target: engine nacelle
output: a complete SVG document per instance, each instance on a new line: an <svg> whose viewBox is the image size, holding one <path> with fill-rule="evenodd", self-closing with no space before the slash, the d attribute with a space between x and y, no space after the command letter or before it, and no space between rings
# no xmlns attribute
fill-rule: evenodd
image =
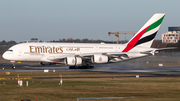
<svg viewBox="0 0 180 101"><path fill-rule="evenodd" d="M91 57L91 61L94 63L107 63L108 61L108 56L102 55L95 55Z"/></svg>
<svg viewBox="0 0 180 101"><path fill-rule="evenodd" d="M66 57L65 61L64 61L66 65L72 66L81 65L82 65L82 58L78 57Z"/></svg>
<svg viewBox="0 0 180 101"><path fill-rule="evenodd" d="M41 65L55 65L55 63L45 62L40 62Z"/></svg>

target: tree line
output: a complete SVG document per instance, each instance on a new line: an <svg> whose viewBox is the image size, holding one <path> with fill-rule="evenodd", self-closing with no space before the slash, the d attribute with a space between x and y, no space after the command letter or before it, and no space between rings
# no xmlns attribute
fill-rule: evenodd
<svg viewBox="0 0 180 101"><path fill-rule="evenodd" d="M49 41L52 42L63 42L76 43L102 43L100 42L109 43L116 43L116 41L109 41L101 40L97 39L99 40L87 39L88 38L80 39L76 39L70 38L66 39L62 38L64 39L55 40ZM127 40L124 40L120 41L121 44L126 43L129 41Z"/></svg>

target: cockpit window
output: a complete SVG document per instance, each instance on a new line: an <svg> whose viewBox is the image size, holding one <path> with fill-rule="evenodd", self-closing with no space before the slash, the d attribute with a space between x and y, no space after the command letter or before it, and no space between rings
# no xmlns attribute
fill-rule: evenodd
<svg viewBox="0 0 180 101"><path fill-rule="evenodd" d="M13 50L9 49L11 50L6 50L12 52L13 52Z"/></svg>

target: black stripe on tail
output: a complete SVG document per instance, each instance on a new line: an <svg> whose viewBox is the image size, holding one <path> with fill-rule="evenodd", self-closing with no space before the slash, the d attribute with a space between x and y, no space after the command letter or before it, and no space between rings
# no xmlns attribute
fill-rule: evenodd
<svg viewBox="0 0 180 101"><path fill-rule="evenodd" d="M136 46L140 44L148 42L154 39L158 31L155 32L155 33L145 37L139 40L134 46Z"/></svg>

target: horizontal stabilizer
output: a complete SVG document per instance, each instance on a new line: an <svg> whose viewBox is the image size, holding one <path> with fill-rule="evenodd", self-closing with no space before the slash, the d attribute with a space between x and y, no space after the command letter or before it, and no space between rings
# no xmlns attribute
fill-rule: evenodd
<svg viewBox="0 0 180 101"><path fill-rule="evenodd" d="M154 54L159 52L157 51L170 50L177 49L177 47L167 47L169 48L165 48L155 49L150 51L142 52L140 53L143 54L154 55Z"/></svg>

